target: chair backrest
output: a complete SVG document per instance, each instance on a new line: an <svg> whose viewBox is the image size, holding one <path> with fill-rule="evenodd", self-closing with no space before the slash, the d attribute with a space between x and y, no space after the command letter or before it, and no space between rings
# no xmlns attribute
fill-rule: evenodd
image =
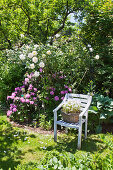
<svg viewBox="0 0 113 170"><path fill-rule="evenodd" d="M81 111L84 110L84 109L88 103L89 101L89 107L92 99L92 96L89 95L79 94L68 93L67 95L66 93L66 100L75 100L79 102L81 106Z"/></svg>

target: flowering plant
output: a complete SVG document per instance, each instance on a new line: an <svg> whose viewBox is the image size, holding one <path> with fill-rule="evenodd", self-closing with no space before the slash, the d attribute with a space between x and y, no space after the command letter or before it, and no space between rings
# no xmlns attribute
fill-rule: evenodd
<svg viewBox="0 0 113 170"><path fill-rule="evenodd" d="M65 102L62 107L62 112L67 113L71 113L75 114L76 113L80 113L80 111L81 105L79 101L73 100L69 100Z"/></svg>
<svg viewBox="0 0 113 170"><path fill-rule="evenodd" d="M33 120L37 120L39 118L39 114L41 109L41 105L42 103L39 98L39 96L38 87L37 89L34 85L35 80L35 76L34 73L29 74L31 75L27 74L24 80L23 85L20 87L16 87L14 92L10 95L12 96L7 96L7 99L10 103L10 108L7 112L7 116L11 118L12 120L22 122L27 122L29 123L33 121Z"/></svg>

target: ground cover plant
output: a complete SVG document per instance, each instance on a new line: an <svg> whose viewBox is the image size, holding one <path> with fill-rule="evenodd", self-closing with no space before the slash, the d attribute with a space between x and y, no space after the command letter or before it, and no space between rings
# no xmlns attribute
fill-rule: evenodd
<svg viewBox="0 0 113 170"><path fill-rule="evenodd" d="M0 122L0 166L3 170L10 169L19 169L17 170L31 169L35 170L36 169L73 169L85 169L112 169L113 167L113 155L112 151L113 147L113 136L110 134L104 134L92 135L88 136L88 139L84 141L83 139L82 144L82 149L81 151L77 150L77 137L75 132L70 134L70 132L68 135L64 133L58 133L58 143L55 143L53 139L53 134L39 134L33 131L32 131L25 129L14 127L8 122L5 115L1 111Z"/></svg>

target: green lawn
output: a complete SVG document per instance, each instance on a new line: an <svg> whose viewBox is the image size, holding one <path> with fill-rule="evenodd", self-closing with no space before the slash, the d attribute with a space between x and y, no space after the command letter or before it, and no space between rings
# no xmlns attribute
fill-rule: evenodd
<svg viewBox="0 0 113 170"><path fill-rule="evenodd" d="M77 144L77 137L78 136L73 133L65 134L59 134L58 137L58 141L56 144L53 139L53 135L44 134L46 135L39 134L31 131L28 131L21 128L14 127L7 121L6 116L2 113L1 112L0 121L0 167L4 170L11 168L11 169L15 169L16 166L20 164L35 163L39 163L41 159L42 161L44 156L48 154L52 152L56 152L60 154L62 153L67 154L73 154L78 160L78 158L83 159L86 155L90 155L91 158L101 157L104 159L105 156L110 153L112 148L113 148L113 135L109 134L107 134L89 135L87 140L83 140L82 143L82 148L80 151L76 149Z"/></svg>

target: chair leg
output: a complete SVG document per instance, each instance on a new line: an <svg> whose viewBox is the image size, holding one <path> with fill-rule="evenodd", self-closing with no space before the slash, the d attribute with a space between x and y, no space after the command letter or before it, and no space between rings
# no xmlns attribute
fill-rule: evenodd
<svg viewBox="0 0 113 170"><path fill-rule="evenodd" d="M65 127L65 133L68 134L68 129L69 128Z"/></svg>
<svg viewBox="0 0 113 170"><path fill-rule="evenodd" d="M87 139L87 125L88 121L86 117L85 126L85 139Z"/></svg>
<svg viewBox="0 0 113 170"><path fill-rule="evenodd" d="M57 125L55 121L54 124L54 141L57 142Z"/></svg>
<svg viewBox="0 0 113 170"><path fill-rule="evenodd" d="M80 150L81 149L81 145L82 133L82 122L80 127L79 125L78 136L78 149Z"/></svg>
<svg viewBox="0 0 113 170"><path fill-rule="evenodd" d="M57 112L54 112L54 141L57 142L57 122L56 124L57 120Z"/></svg>

